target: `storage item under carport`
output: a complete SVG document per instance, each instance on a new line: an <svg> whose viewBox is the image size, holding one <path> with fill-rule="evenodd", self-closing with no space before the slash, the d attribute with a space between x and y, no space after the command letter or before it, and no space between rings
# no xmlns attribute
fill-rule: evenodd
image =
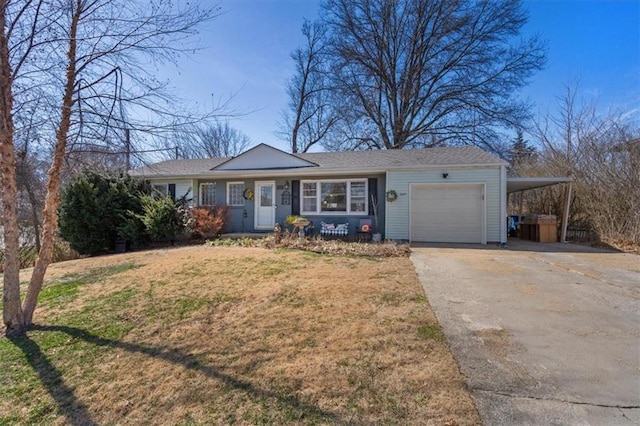
<svg viewBox="0 0 640 426"><path fill-rule="evenodd" d="M557 242L557 220L555 215L548 215L530 214L525 217L523 223L520 224L520 239L546 243Z"/></svg>

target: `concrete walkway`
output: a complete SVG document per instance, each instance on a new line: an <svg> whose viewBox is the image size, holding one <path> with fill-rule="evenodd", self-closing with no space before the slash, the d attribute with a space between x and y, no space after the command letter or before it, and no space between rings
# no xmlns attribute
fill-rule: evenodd
<svg viewBox="0 0 640 426"><path fill-rule="evenodd" d="M482 419L487 425L546 424L640 425L640 256L604 251L564 244L541 244L513 241L508 248L472 245L415 247L411 257L430 301L475 399Z"/></svg>

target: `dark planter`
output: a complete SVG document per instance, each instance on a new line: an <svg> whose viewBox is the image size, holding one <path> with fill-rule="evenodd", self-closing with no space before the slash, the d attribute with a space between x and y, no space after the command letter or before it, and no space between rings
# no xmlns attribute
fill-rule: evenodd
<svg viewBox="0 0 640 426"><path fill-rule="evenodd" d="M127 250L127 241L125 240L116 240L115 245L115 252L118 253L125 253Z"/></svg>

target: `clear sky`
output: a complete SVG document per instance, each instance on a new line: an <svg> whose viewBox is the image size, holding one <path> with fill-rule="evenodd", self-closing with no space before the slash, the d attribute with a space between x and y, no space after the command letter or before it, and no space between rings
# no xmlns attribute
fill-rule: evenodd
<svg viewBox="0 0 640 426"><path fill-rule="evenodd" d="M181 63L180 70L168 72L172 83L183 98L191 102L208 105L232 96L230 108L248 114L232 119L231 124L249 136L254 144L263 142L287 150L286 144L276 138L277 123L288 101L284 87L285 80L293 74L293 62L288 55L304 41L299 31L304 18L312 20L318 17L319 0L224 0L216 2L221 8L222 13L201 32L202 43L206 48ZM533 77L531 84L520 95L535 102L535 113L554 108L564 85L579 81L582 93L598 101L599 106L630 114L640 121L640 0L579 1L531 0L523 3L531 16L523 34L539 33L547 40L549 49L547 67Z"/></svg>

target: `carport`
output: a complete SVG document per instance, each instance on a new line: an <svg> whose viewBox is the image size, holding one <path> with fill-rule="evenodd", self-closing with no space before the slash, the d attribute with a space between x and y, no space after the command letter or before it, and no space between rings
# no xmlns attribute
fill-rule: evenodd
<svg viewBox="0 0 640 426"><path fill-rule="evenodd" d="M560 242L566 242L567 225L571 200L572 185L573 179L570 177L513 177L511 178L507 178L507 194L524 192L525 191L554 185L565 184L565 192L563 206L563 212L561 226L561 233ZM519 215L522 215L522 197L520 197Z"/></svg>

